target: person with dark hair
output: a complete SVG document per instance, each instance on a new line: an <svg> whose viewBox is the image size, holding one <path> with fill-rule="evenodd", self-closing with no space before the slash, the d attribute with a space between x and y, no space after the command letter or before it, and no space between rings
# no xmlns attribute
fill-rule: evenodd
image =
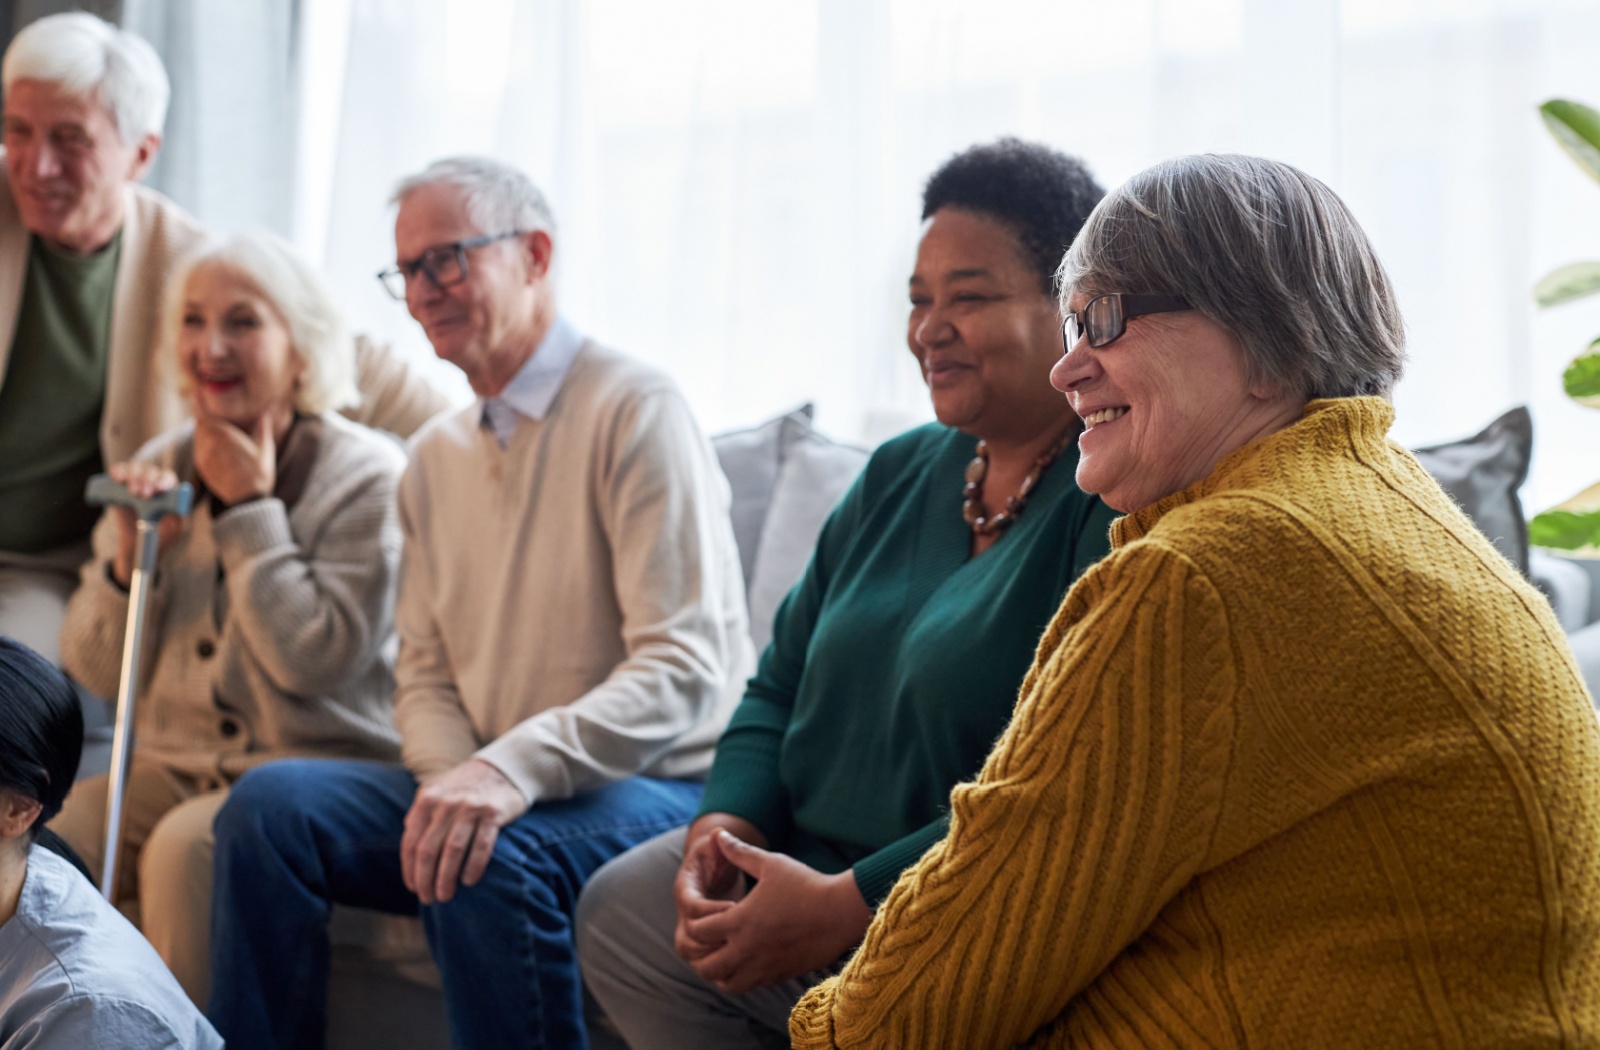
<svg viewBox="0 0 1600 1050"><path fill-rule="evenodd" d="M596 873L579 902L578 941L586 983L633 1047L696 1048L758 1045L781 1034L795 1000L856 945L899 873L945 833L950 788L973 775L1010 714L1036 641L1072 582L1107 551L1110 510L1073 484L1077 419L1048 386L1049 369L1061 354L1052 271L1102 193L1081 162L1043 146L1010 139L965 150L934 173L924 192L922 234L909 284L908 343L929 388L937 419L881 446L822 530L811 564L776 614L772 640L719 746L697 820L634 849Z"/></svg>
<svg viewBox="0 0 1600 1050"><path fill-rule="evenodd" d="M9 637L0 636L0 1050L190 1048L221 1048L222 1041L166 971L152 948L69 862L37 843L45 823L58 812L75 777L84 734L78 696L65 676L41 656Z"/></svg>

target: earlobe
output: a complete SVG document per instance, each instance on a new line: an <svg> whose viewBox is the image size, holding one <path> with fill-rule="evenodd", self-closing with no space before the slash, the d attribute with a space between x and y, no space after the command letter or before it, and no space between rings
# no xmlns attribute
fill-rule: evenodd
<svg viewBox="0 0 1600 1050"><path fill-rule="evenodd" d="M42 804L38 801L14 792L0 792L0 839L18 839L27 833L42 810Z"/></svg>

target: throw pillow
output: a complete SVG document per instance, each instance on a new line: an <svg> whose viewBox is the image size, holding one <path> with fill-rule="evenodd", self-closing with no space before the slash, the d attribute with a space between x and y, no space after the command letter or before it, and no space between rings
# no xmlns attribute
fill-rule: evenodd
<svg viewBox="0 0 1600 1050"><path fill-rule="evenodd" d="M866 450L832 441L816 432L811 425L811 404L752 428L712 438L733 493L732 516L745 574L751 634L758 653L770 642L772 622L777 606L803 573L824 522L869 457Z"/></svg>

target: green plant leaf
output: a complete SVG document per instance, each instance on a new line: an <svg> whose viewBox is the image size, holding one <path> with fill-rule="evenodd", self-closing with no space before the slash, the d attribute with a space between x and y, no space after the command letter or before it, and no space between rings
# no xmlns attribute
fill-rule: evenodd
<svg viewBox="0 0 1600 1050"><path fill-rule="evenodd" d="M1586 351L1573 359L1563 374L1563 387L1568 396L1587 404L1596 404L1591 399L1600 398L1600 338L1591 343Z"/></svg>
<svg viewBox="0 0 1600 1050"><path fill-rule="evenodd" d="M1552 271L1539 281L1533 292L1537 304L1543 308L1567 302L1600 292L1600 261L1588 261L1565 265Z"/></svg>
<svg viewBox="0 0 1600 1050"><path fill-rule="evenodd" d="M1540 112L1548 129L1562 147L1592 179L1600 182L1600 112L1580 103L1559 99L1551 99L1540 106Z"/></svg>
<svg viewBox="0 0 1600 1050"><path fill-rule="evenodd" d="M1552 548L1571 550L1589 547L1600 546L1600 510L1581 512L1551 510L1535 515L1529 522L1529 540L1533 545Z"/></svg>

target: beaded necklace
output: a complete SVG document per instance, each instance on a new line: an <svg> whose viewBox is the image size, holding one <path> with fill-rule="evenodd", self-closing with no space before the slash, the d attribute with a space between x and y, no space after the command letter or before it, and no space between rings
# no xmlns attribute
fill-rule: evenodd
<svg viewBox="0 0 1600 1050"><path fill-rule="evenodd" d="M989 464L988 443L981 439L977 443L975 455L966 468L962 511L964 519L975 535L990 535L998 533L1009 527L1024 510L1032 493L1045 472L1077 436L1078 430L1074 427L1069 429L1059 440L1037 457L1022 482L1016 494L1007 498L1004 509L986 517L983 513L982 495Z"/></svg>

